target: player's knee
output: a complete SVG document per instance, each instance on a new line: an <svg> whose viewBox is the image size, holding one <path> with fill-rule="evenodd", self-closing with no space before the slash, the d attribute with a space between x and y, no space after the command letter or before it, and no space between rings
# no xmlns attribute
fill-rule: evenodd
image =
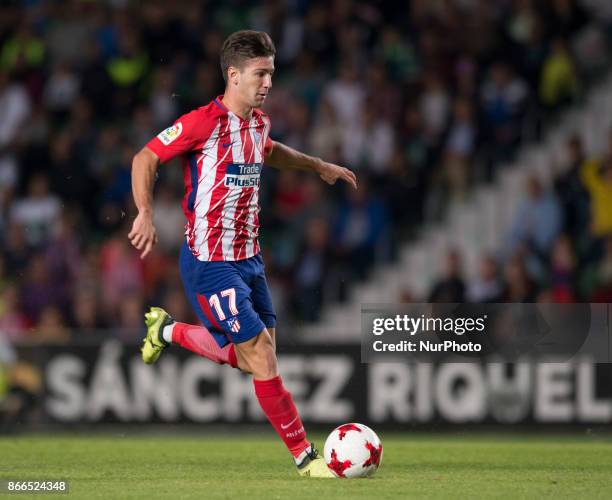
<svg viewBox="0 0 612 500"><path fill-rule="evenodd" d="M277 361L275 352L272 344L266 344L265 346L261 346L253 360L252 368L252 372L255 377L261 379L269 379L278 375Z"/></svg>
<svg viewBox="0 0 612 500"><path fill-rule="evenodd" d="M267 379L272 378L278 375L278 370L274 344L267 331L263 331L252 344L243 346L240 349L244 356L254 377L260 379Z"/></svg>

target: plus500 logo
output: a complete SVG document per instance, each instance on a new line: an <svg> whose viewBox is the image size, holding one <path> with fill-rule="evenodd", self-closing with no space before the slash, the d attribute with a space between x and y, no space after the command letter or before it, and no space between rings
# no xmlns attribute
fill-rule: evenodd
<svg viewBox="0 0 612 500"><path fill-rule="evenodd" d="M260 175L262 167L262 163L251 163L247 164L229 164L227 168L224 183L226 187L236 187L240 188L251 187L255 187L259 186L260 180Z"/></svg>

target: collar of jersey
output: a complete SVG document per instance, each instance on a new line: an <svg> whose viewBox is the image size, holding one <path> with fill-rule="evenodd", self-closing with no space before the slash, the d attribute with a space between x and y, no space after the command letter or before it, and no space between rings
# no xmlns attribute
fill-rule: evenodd
<svg viewBox="0 0 612 500"><path fill-rule="evenodd" d="M222 103L222 99L224 96L224 94L220 94L222 95L217 96L213 101L220 109L229 114L230 113L234 116L235 116L242 122L250 122L250 118L249 120L244 119L240 116L230 110Z"/></svg>

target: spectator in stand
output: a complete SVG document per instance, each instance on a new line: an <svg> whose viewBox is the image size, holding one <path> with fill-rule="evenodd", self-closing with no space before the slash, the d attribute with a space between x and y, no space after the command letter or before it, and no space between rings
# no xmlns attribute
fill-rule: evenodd
<svg viewBox="0 0 612 500"><path fill-rule="evenodd" d="M401 143L404 150L404 155L408 174L414 182L423 192L421 196L428 190L429 179L431 178L430 166L432 162L432 152L428 143L424 127L421 113L414 107L408 107L404 117L404 127L402 132Z"/></svg>
<svg viewBox="0 0 612 500"><path fill-rule="evenodd" d="M474 111L471 102L467 99L460 97L455 99L453 106L453 114L445 143L445 148L447 152L461 157L467 159L471 159L475 151L477 135L477 127L475 122Z"/></svg>
<svg viewBox="0 0 612 500"><path fill-rule="evenodd" d="M423 119L424 133L429 146L434 148L437 147L446 128L451 104L449 92L440 75L431 72L424 78L424 88L419 100L419 110Z"/></svg>
<svg viewBox="0 0 612 500"><path fill-rule="evenodd" d="M481 90L481 98L483 111L485 138L493 146L494 160L507 160L510 156L512 149L516 144L520 136L520 130L521 120L525 112L528 94L528 90L524 81L516 74L511 66L503 62L494 62L484 83Z"/></svg>
<svg viewBox="0 0 612 500"><path fill-rule="evenodd" d="M302 250L299 254L295 271L295 290L293 294L293 299L299 312L299 316L302 320L310 322L318 321L324 297L324 283L329 270L330 259L329 236L329 228L325 218L310 219L305 229L305 240Z"/></svg>
<svg viewBox="0 0 612 500"><path fill-rule="evenodd" d="M468 282L467 286L466 297L469 302L480 303L494 302L502 294L502 283L498 275L497 263L492 255L485 255L481 257L478 274L474 279Z"/></svg>
<svg viewBox="0 0 612 500"><path fill-rule="evenodd" d="M37 342L52 343L66 343L70 338L70 334L69 330L66 326L61 311L56 306L47 306L41 311L40 318L33 330L30 339Z"/></svg>
<svg viewBox="0 0 612 500"><path fill-rule="evenodd" d="M391 81L388 76L386 66L378 60L374 60L368 64L366 71L367 93L369 104L374 107L382 120L392 123L397 123L400 117L401 107L397 104L402 102L402 98L401 91L397 83Z"/></svg>
<svg viewBox="0 0 612 500"><path fill-rule="evenodd" d="M11 220L15 223L23 225L25 232L27 241L30 246L40 246L48 241L52 227L59 219L61 212L60 199L54 194L50 192L49 183L49 178L44 173L38 173L29 180L28 187L28 194L26 197L16 201L11 212Z"/></svg>
<svg viewBox="0 0 612 500"><path fill-rule="evenodd" d="M536 177L530 176L526 182L526 195L520 204L514 219L506 248L506 255L512 255L519 247L524 246L537 257L548 255L556 238L560 234L563 222L561 208L557 199L552 190L546 189Z"/></svg>
<svg viewBox="0 0 612 500"><path fill-rule="evenodd" d="M593 159L584 163L581 169L581 175L582 181L589 195L592 221L590 227L590 233L594 238L599 239L611 233L612 233L612 132L609 137L609 148L607 153L602 159Z"/></svg>
<svg viewBox="0 0 612 500"><path fill-rule="evenodd" d="M465 301L465 283L462 275L461 262L461 256L457 250L451 248L446 255L445 267L443 276L435 283L429 295L428 302L451 303L461 303Z"/></svg>
<svg viewBox="0 0 612 500"><path fill-rule="evenodd" d="M132 252L125 234L125 227L121 227L112 237L107 240L100 250L100 262L102 298L105 314L111 317L115 316L126 296L140 293L143 289L143 265L136 252Z"/></svg>
<svg viewBox="0 0 612 500"><path fill-rule="evenodd" d="M353 275L360 279L364 278L370 262L374 260L377 253L388 244L386 240L389 220L389 216L385 204L370 195L366 179L362 178L358 190L351 189L345 190L346 198L339 208L333 233L335 237L335 257L338 263L348 263Z"/></svg>
<svg viewBox="0 0 612 500"><path fill-rule="evenodd" d="M24 278L20 288L20 308L24 313L30 323L35 324L39 321L42 311L49 306L56 306L58 302L55 292L56 283L51 281L45 255L39 252L33 255L30 261Z"/></svg>
<svg viewBox="0 0 612 500"><path fill-rule="evenodd" d="M19 141L21 137L20 132L30 116L32 106L31 99L24 85L17 81L14 75L10 75L6 70L0 69L0 190L0 201L3 201L10 196L18 181L18 166L16 152Z"/></svg>
<svg viewBox="0 0 612 500"><path fill-rule="evenodd" d="M555 242L553 247L550 268L550 289L552 301L558 303L569 303L576 302L577 298L577 288L576 259L571 241L567 235L561 235Z"/></svg>
<svg viewBox="0 0 612 500"><path fill-rule="evenodd" d="M0 293L0 332L4 333L11 341L17 342L25 338L28 333L28 329L32 326L32 322L23 314L19 306L19 291L17 285L10 283L6 283Z"/></svg>
<svg viewBox="0 0 612 500"><path fill-rule="evenodd" d="M576 96L578 88L578 78L575 66L565 40L559 38L552 41L550 53L543 64L539 90L541 103L546 107L550 109L556 109L559 105L571 102Z"/></svg>
<svg viewBox="0 0 612 500"><path fill-rule="evenodd" d="M369 102L362 110L358 119L344 127L343 150L343 158L352 169L357 172L365 172L380 179L388 175L388 168L395 145L394 131L390 123L379 112L374 102Z"/></svg>
<svg viewBox="0 0 612 500"><path fill-rule="evenodd" d="M151 136L155 135L156 128L154 124L153 112L147 106L140 106L133 112L133 119L130 124L130 128L128 132L128 140L130 144L139 145L144 145Z"/></svg>
<svg viewBox="0 0 612 500"><path fill-rule="evenodd" d="M337 161L333 159L339 158L342 147L344 135L344 128L341 122L337 116L334 107L324 98L319 105L317 117L313 126L310 138L311 152L321 157L331 158L330 161Z"/></svg>
<svg viewBox="0 0 612 500"><path fill-rule="evenodd" d="M48 159L49 171L54 173L50 179L52 192L62 199L81 206L90 213L94 211L87 207L90 201L96 194L98 186L85 167L75 159L76 154L73 135L66 130L50 137L50 143L48 149Z"/></svg>
<svg viewBox="0 0 612 500"><path fill-rule="evenodd" d="M154 223L157 230L158 242L158 249L166 253L170 253L176 251L181 242L181 237L184 233L185 217L180 205L176 203L176 196L174 191L169 183L165 183L160 185L155 197Z"/></svg>
<svg viewBox="0 0 612 500"><path fill-rule="evenodd" d="M162 129L176 117L178 113L178 102L175 96L176 85L174 74L170 67L164 66L156 71L153 78L153 87L151 94L149 105L149 109L151 109L156 129Z"/></svg>
<svg viewBox="0 0 612 500"><path fill-rule="evenodd" d="M22 276L26 269L33 253L26 240L26 234L22 224L11 223L7 230L7 234L3 235L3 258L6 264L6 269L7 273L12 279L18 276Z"/></svg>
<svg viewBox="0 0 612 500"><path fill-rule="evenodd" d="M134 293L128 293L123 295L121 302L118 306L118 320L115 325L119 336L123 341L129 342L133 342L141 338L145 329L144 323L142 319L142 312L144 305L141 295Z"/></svg>
<svg viewBox="0 0 612 500"><path fill-rule="evenodd" d="M89 169L96 178L102 184L107 183L113 174L113 169L119 165L121 160L121 140L120 131L117 126L109 125L101 129L94 147L96 151L96 155L91 158L89 164Z"/></svg>
<svg viewBox="0 0 612 500"><path fill-rule="evenodd" d="M334 108L334 111L340 122L345 125L355 123L359 118L359 114L363 107L365 102L366 96L364 85L358 75L358 68L352 63L348 61L344 61L339 67L338 78L331 81L324 90L323 98Z"/></svg>
<svg viewBox="0 0 612 500"><path fill-rule="evenodd" d="M504 267L504 287L502 292L498 298L493 302L528 303L535 302L537 297L538 289L535 283L529 275L525 263L525 258L519 253L515 253L506 263Z"/></svg>
<svg viewBox="0 0 612 500"><path fill-rule="evenodd" d="M0 67L4 70L11 71L15 70L22 71L40 67L44 63L45 53L45 44L35 32L32 24L29 20L24 18L18 25L14 33L5 40L0 51Z"/></svg>
<svg viewBox="0 0 612 500"><path fill-rule="evenodd" d="M581 140L579 136L573 134L567 142L568 167L565 173L558 177L555 183L555 190L563 209L563 218L565 222L565 230L572 239L576 240L581 247L584 247L584 238L588 233L588 228L590 221L589 195L582 181L582 168L585 161L585 157Z"/></svg>
<svg viewBox="0 0 612 500"><path fill-rule="evenodd" d="M118 54L109 60L106 68L111 81L115 87L113 103L113 108L118 113L133 109L133 105L136 101L137 94L140 86L143 82L149 65L147 55L140 42L138 32L131 30L125 30L120 32L119 37L119 49Z"/></svg>
<svg viewBox="0 0 612 500"><path fill-rule="evenodd" d="M295 149L304 150L308 147L307 144L309 132L311 129L310 110L304 101L296 100L292 106L287 110L288 126L287 132L284 140L286 144Z"/></svg>
<svg viewBox="0 0 612 500"><path fill-rule="evenodd" d="M71 69L67 63L59 63L53 70L44 88L43 95L43 102L46 108L55 115L55 119L59 121L64 121L73 103L79 94L80 82L80 78Z"/></svg>
<svg viewBox="0 0 612 500"><path fill-rule="evenodd" d="M72 304L70 308L71 316L70 326L80 334L74 337L76 339L82 339L81 334L90 334L95 330L108 326L104 320L104 316L100 314L98 306L100 300L95 291L93 290L84 289L76 292L74 296Z"/></svg>
<svg viewBox="0 0 612 500"><path fill-rule="evenodd" d="M334 203L326 196L324 183L323 185L319 179L314 176L307 176L302 180L304 200L304 205L295 214L289 223L288 229L292 232L292 237L297 240L301 240L304 236L304 229L312 219L331 219L336 211Z"/></svg>
<svg viewBox="0 0 612 500"><path fill-rule="evenodd" d="M287 222L303 208L306 202L306 195L301 173L294 170L281 170L278 175L278 181L274 204L276 218L283 223Z"/></svg>
<svg viewBox="0 0 612 500"><path fill-rule="evenodd" d="M73 291L73 287L77 276L81 258L80 251L80 242L77 230L79 224L77 211L69 213L64 211L60 219L52 229L52 235L45 249L45 258L50 281L56 284L54 295L56 299L56 304L62 307L62 310L67 311Z"/></svg>

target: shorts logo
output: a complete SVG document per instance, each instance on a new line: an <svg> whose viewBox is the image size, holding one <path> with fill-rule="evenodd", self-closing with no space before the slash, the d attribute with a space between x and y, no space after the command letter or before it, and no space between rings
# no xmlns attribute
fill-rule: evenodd
<svg viewBox="0 0 612 500"><path fill-rule="evenodd" d="M180 136L182 132L182 124L183 123L179 122L174 125L170 127L159 133L157 137L163 144L167 146Z"/></svg>
<svg viewBox="0 0 612 500"><path fill-rule="evenodd" d="M238 319L236 318L232 318L226 321L229 327L234 333L238 333L240 330L240 324Z"/></svg>

